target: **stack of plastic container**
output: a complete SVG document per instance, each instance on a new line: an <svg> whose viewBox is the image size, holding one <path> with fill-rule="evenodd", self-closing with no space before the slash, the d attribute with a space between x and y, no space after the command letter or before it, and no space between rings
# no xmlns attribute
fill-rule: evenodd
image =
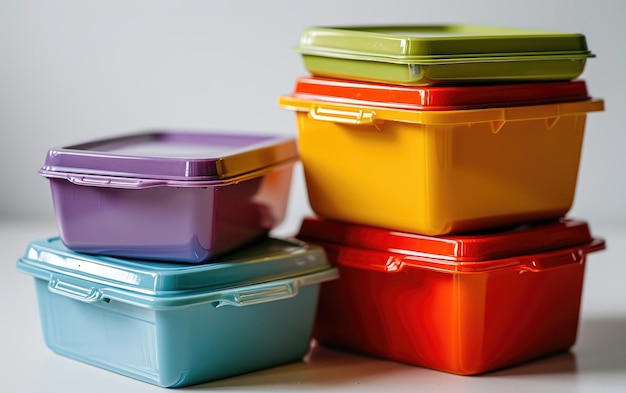
<svg viewBox="0 0 626 393"><path fill-rule="evenodd" d="M324 246L330 261L339 267L340 279L322 284L314 335L320 343L458 374L478 374L568 349L576 340L585 263L589 253L605 248L603 240L592 237L587 222L566 217L574 198L586 117L589 112L603 110L603 100L589 98L585 82L578 79L590 54L583 35L542 31L474 26L366 26L306 29L302 34L298 48L311 75L298 79L292 95L280 97L280 106L296 111L299 149L310 205L317 216L304 219L297 238Z"/></svg>
<svg viewBox="0 0 626 393"><path fill-rule="evenodd" d="M338 271L329 264L322 248L294 240L273 238L267 235L284 217L294 163L297 159L295 140L278 136L216 133L156 131L128 135L50 150L40 174L49 179L60 236L32 241L16 267L34 277L45 343L57 353L131 377L164 387L178 387L212 380L302 359L308 351L320 283L335 278Z"/></svg>

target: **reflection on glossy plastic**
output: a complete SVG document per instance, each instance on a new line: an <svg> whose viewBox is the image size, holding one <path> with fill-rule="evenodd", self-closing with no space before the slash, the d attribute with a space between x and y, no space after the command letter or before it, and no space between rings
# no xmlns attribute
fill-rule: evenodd
<svg viewBox="0 0 626 393"><path fill-rule="evenodd" d="M373 250L404 254L422 258L436 258L429 263L420 265L416 261L426 262L418 258L410 260L422 267L435 266L440 260L439 269L457 272L490 270L499 267L502 260L514 255L523 255L588 243L593 240L587 223L580 220L560 218L539 223L514 226L509 228L472 233L437 236L430 236L412 233L400 232L378 227L373 227L313 217L303 219L298 236L302 238L334 243L365 250ZM389 263L381 261L380 266L385 266ZM509 260L505 267L511 267ZM403 265L409 261L404 259ZM371 259L368 264L372 267Z"/></svg>

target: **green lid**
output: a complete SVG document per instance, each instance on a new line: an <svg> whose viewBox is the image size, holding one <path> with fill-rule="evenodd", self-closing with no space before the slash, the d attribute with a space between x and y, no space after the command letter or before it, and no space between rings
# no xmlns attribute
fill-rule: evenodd
<svg viewBox="0 0 626 393"><path fill-rule="evenodd" d="M529 57L584 59L595 56L587 49L585 36L581 34L527 29L464 25L400 25L392 26L313 27L303 30L296 51L306 55L337 57L358 60L372 60L396 63L419 64L433 64L445 62L458 62L494 60L510 60Z"/></svg>

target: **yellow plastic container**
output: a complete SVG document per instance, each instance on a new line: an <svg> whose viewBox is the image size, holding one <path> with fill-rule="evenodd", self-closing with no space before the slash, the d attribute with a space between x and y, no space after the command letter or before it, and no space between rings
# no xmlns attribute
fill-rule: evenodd
<svg viewBox="0 0 626 393"><path fill-rule="evenodd" d="M281 106L295 111L297 117L299 153L303 167L310 205L315 213L326 218L414 233L434 235L482 230L526 223L564 216L570 209L574 198L587 112L604 110L604 100L589 100L540 105L464 110L434 111L402 110L372 106L360 106L317 101L285 96L278 101Z"/></svg>

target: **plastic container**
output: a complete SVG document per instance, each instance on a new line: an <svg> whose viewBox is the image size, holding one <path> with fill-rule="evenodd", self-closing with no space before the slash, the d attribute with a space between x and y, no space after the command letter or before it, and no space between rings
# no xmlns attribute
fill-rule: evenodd
<svg viewBox="0 0 626 393"><path fill-rule="evenodd" d="M291 96L301 99L355 105L381 106L390 108L420 110L449 110L472 109L541 104L583 100L590 99L584 80L532 83L499 84L476 86L457 86L435 87L407 86L317 77L299 77Z"/></svg>
<svg viewBox="0 0 626 393"><path fill-rule="evenodd" d="M591 238L586 222L566 219L504 231L462 236L429 237L313 218L303 220L298 238L323 246L330 263L338 265L340 276L338 280L322 284L313 336L321 344L466 376L483 373L563 351L573 346L576 340L584 272L588 254L605 248L604 240Z"/></svg>
<svg viewBox="0 0 626 393"><path fill-rule="evenodd" d="M322 249L299 242L268 238L236 251L209 264L192 265L91 256L70 251L56 237L30 242L24 256L16 263L19 270L34 277L44 338L48 347L56 353L136 379L164 387L181 387L266 368L301 359L308 352L320 282L336 278L337 270L329 265Z"/></svg>
<svg viewBox="0 0 626 393"><path fill-rule="evenodd" d="M310 205L314 213L326 218L428 235L440 235L502 227L559 217L568 213L574 199L587 112L603 110L603 100L589 100L536 105L505 107L477 109L428 111L399 109L382 106L353 105L285 96L278 101L282 107L295 111L297 120L299 153L303 168Z"/></svg>
<svg viewBox="0 0 626 393"><path fill-rule="evenodd" d="M298 158L295 139L282 136L233 134L210 132L185 132L155 131L135 134L49 150L44 166L39 173L50 180L54 208L61 237L66 246L75 251L116 256L194 263L205 262L265 235L284 219L292 176L292 168Z"/></svg>
<svg viewBox="0 0 626 393"><path fill-rule="evenodd" d="M311 27L302 32L296 49L302 56L304 64L308 71L317 76L411 85L464 84L544 81L551 80L571 80L582 74L587 59L594 56L587 48L585 36L581 34L538 30L468 25L401 25L397 26L363 26Z"/></svg>

